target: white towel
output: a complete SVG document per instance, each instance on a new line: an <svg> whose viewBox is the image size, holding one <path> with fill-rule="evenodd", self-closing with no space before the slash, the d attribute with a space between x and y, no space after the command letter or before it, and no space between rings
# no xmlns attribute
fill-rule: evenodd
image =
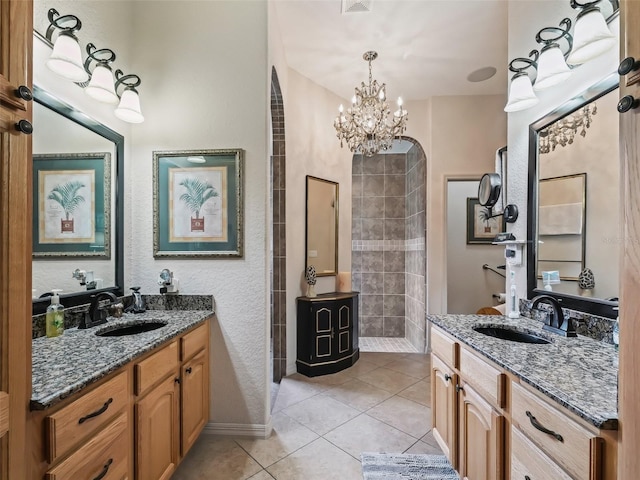
<svg viewBox="0 0 640 480"><path fill-rule="evenodd" d="M583 203L571 203L569 204L562 204L542 206L539 207L539 235L564 235L573 234L578 235L582 234L583 222Z"/></svg>

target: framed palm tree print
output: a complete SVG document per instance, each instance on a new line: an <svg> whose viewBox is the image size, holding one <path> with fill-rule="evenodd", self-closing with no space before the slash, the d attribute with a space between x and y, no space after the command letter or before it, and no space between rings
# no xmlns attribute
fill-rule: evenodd
<svg viewBox="0 0 640 480"><path fill-rule="evenodd" d="M33 154L33 237L32 251L34 257L84 256L110 258L111 157L109 152L96 153Z"/></svg>
<svg viewBox="0 0 640 480"><path fill-rule="evenodd" d="M467 244L491 244L497 234L503 232L503 218L501 215L497 216L493 216L490 210L486 207L480 204L478 198L467 197Z"/></svg>
<svg viewBox="0 0 640 480"><path fill-rule="evenodd" d="M243 213L242 186L243 150L238 149L216 150L162 151L153 152L154 210L154 257L243 257L242 219Z"/></svg>

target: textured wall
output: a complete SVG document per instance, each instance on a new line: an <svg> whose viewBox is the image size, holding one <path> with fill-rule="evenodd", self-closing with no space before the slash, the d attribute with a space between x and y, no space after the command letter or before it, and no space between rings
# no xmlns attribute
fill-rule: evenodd
<svg viewBox="0 0 640 480"><path fill-rule="evenodd" d="M619 51L614 47L611 51L593 60L574 69L573 74L563 83L538 93L539 103L530 109L508 114L508 201L518 206L521 215L515 223L508 226L508 231L513 232L518 239L525 239L527 235L527 205L529 125L615 71L619 63ZM575 19L576 11L570 8L569 2L542 2L535 0L524 0L516 2L509 2L508 20L509 24L508 53L509 59L524 56L539 45L535 42L536 32L543 27L556 24L564 17ZM526 261L522 267L515 267L515 276L519 298L527 298ZM619 31L619 20L615 19L609 27L616 35Z"/></svg>

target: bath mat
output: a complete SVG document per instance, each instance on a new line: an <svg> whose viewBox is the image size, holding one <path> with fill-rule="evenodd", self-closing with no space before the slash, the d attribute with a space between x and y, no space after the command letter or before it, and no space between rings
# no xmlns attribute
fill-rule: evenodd
<svg viewBox="0 0 640 480"><path fill-rule="evenodd" d="M361 453L363 480L459 480L459 477L444 455L398 454Z"/></svg>

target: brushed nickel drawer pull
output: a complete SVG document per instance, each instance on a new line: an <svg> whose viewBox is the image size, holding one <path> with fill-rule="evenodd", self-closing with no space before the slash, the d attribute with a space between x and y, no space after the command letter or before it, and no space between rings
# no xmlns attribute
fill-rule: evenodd
<svg viewBox="0 0 640 480"><path fill-rule="evenodd" d="M559 434L553 431L548 429L540 424L530 411L526 411L526 415L528 416L532 426L542 432L552 436L561 442L564 442L562 435Z"/></svg>
<svg viewBox="0 0 640 480"><path fill-rule="evenodd" d="M113 402L113 398L109 398L100 409L83 417L79 419L78 423L81 424L88 420L92 418L100 415L106 411L111 403Z"/></svg>
<svg viewBox="0 0 640 480"><path fill-rule="evenodd" d="M457 393L462 392L460 391L464 391L464 387L458 384L456 384L455 389Z"/></svg>
<svg viewBox="0 0 640 480"><path fill-rule="evenodd" d="M105 477L105 476L108 472L109 468L113 461L113 460L111 457L104 466L102 472L96 477L92 480L100 480Z"/></svg>
<svg viewBox="0 0 640 480"><path fill-rule="evenodd" d="M446 373L445 372L444 377L445 381L447 381L451 380L452 376Z"/></svg>

